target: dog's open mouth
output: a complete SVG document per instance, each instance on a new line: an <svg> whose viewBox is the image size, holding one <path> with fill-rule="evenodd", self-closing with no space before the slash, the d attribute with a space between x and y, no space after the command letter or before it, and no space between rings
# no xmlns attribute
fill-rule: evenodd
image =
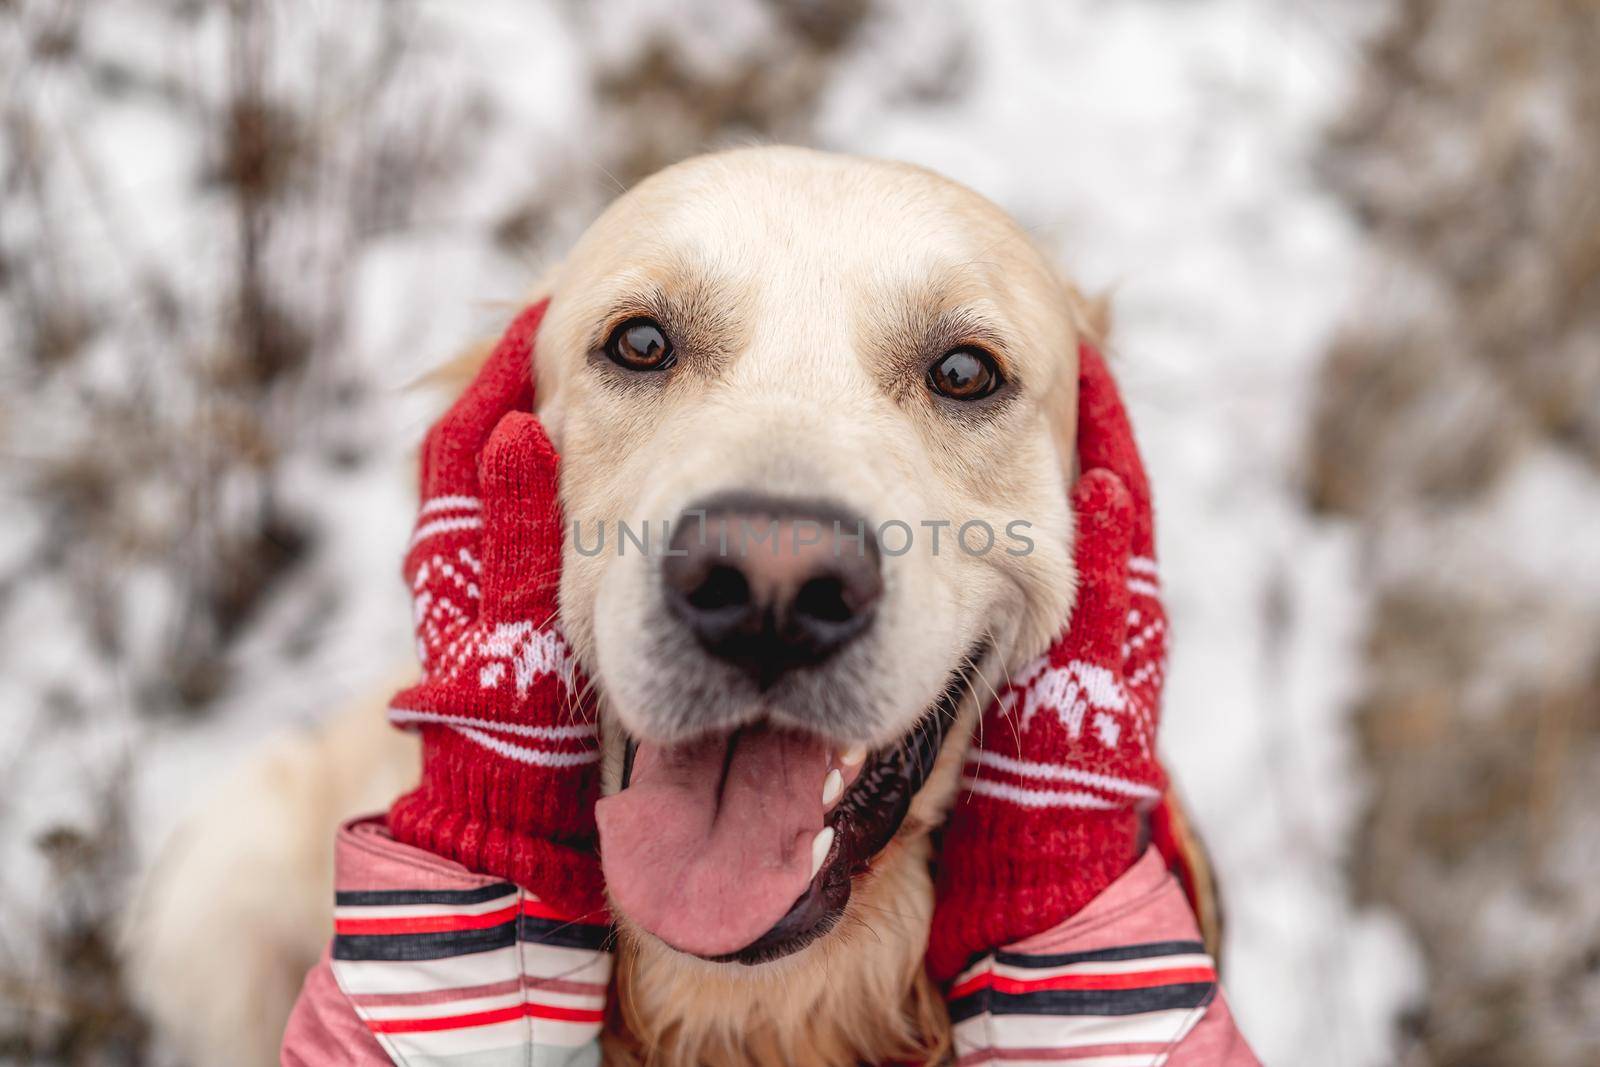
<svg viewBox="0 0 1600 1067"><path fill-rule="evenodd" d="M931 770L987 649L980 647L951 675L941 695L897 745L874 753L851 752L820 736L763 722L669 746L629 740L621 791L598 802L597 814L605 876L611 897L632 921L678 950L717 961L757 964L793 953L832 928L849 900L852 877L863 872L895 835Z"/></svg>

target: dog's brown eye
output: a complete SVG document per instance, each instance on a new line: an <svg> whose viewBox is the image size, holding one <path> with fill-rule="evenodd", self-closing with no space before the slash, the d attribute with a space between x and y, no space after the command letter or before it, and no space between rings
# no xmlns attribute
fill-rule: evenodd
<svg viewBox="0 0 1600 1067"><path fill-rule="evenodd" d="M663 329L653 320L641 317L625 321L613 331L605 344L605 352L612 361L625 368L639 371L658 370L670 366L673 359L673 347Z"/></svg>
<svg viewBox="0 0 1600 1067"><path fill-rule="evenodd" d="M969 401L983 398L991 394L1003 384L1003 379L992 356L979 348L968 346L952 350L941 357L930 367L928 375L930 387L939 394L956 400Z"/></svg>

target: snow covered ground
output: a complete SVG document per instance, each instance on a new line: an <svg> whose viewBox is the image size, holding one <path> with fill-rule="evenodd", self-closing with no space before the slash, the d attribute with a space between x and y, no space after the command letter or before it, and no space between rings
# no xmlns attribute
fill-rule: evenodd
<svg viewBox="0 0 1600 1067"><path fill-rule="evenodd" d="M1115 291L1114 352L1156 484L1160 542L1174 635L1163 746L1215 855L1229 912L1226 978L1237 1014L1265 1062L1341 1066L1390 1062L1396 1018L1423 985L1418 959L1395 920L1354 906L1342 869L1365 791L1346 717L1360 680L1359 643L1366 611L1351 530L1307 514L1298 466L1318 364L1367 254L1351 221L1313 178L1309 159L1352 88L1357 42L1373 9L1247 0L1084 0L943 7L902 0L884 7L827 58L825 75L785 133L827 148L914 160L970 184L1015 214L1089 288ZM272 732L304 723L381 682L408 656L407 610L396 574L411 509L411 457L432 401L404 388L416 375L495 326L537 272L611 192L610 172L637 135L603 86L660 47L711 79L793 32L762 4L690 5L614 0L579 11L558 4L417 4L407 26L403 86L382 98L385 131L428 116L465 164L419 194L403 224L334 241L343 206L330 198L302 205L308 236L273 269L343 254L294 299L342 311L324 351L366 393L340 413L299 400L321 422L284 440L274 491L317 538L233 644L230 681L197 715L154 715L135 706L120 657L136 656L169 601L170 570L156 565L126 574L114 628L132 646L111 657L86 634L67 567L16 576L0 620L0 694L12 727L1 732L0 911L18 917L1 947L13 963L39 951L23 932L48 913L52 868L34 843L50 827L94 824L101 786L130 771L127 816L144 856L189 806ZM93 292L115 290L118 270L90 255L109 217L173 277L232 249L214 193L194 192L208 146L156 96L93 111L87 89L69 81L36 99L62 124L82 120L76 144L102 178L56 216ZM207 15L174 44L126 12L96 17L87 47L205 85L225 82L226 26ZM329 41L376 49L360 17L309 13L305 25L276 25L271 84L284 93L321 91ZM82 381L51 379L27 413L0 407L8 455L68 449L66 429L22 443L19 429L86 416ZM31 558L51 529L22 509L0 536L0 563ZM124 315L95 344L110 390L138 351ZM505 223L531 202L535 223L521 241L504 240ZM212 304L204 270L182 300ZM329 441L359 443L359 461L338 458ZM20 471L4 491L25 501Z"/></svg>

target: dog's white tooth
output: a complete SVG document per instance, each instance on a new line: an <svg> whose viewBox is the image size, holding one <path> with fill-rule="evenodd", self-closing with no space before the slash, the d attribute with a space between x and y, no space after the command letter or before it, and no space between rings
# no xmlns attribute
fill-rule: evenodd
<svg viewBox="0 0 1600 1067"><path fill-rule="evenodd" d="M849 748L840 752L838 757L842 765L849 767L855 767L863 762L867 754L867 748L863 745L854 745Z"/></svg>
<svg viewBox="0 0 1600 1067"><path fill-rule="evenodd" d="M830 850L835 834L834 827L826 827L815 836L812 846L812 859L809 877L814 878L822 866Z"/></svg>
<svg viewBox="0 0 1600 1067"><path fill-rule="evenodd" d="M833 804L842 794L844 787L843 776L839 769L835 768L829 771L823 783L822 796L822 802L825 807Z"/></svg>

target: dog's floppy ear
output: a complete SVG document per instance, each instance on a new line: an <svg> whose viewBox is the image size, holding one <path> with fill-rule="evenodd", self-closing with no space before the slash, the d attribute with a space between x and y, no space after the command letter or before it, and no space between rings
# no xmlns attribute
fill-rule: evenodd
<svg viewBox="0 0 1600 1067"><path fill-rule="evenodd" d="M1112 326L1111 292L1107 291L1090 296L1069 281L1063 283L1063 289L1080 341L1086 342L1098 348L1103 348Z"/></svg>
<svg viewBox="0 0 1600 1067"><path fill-rule="evenodd" d="M419 382L430 389L436 389L453 398L460 395L474 378L498 342L498 336L475 341L455 356L423 376ZM560 447L560 383L554 360L548 360L541 364L538 359L538 341L534 345L535 409L558 451ZM546 272L521 305L526 308L548 300L553 288L554 269Z"/></svg>
<svg viewBox="0 0 1600 1067"><path fill-rule="evenodd" d="M1076 444L1078 410L1078 345L1086 343L1102 350L1111 327L1111 300L1109 292L1089 296L1071 282L1063 279L1061 286L1076 337L1074 341L1062 355L1064 366L1054 388L1055 393L1048 402L1052 434L1062 459L1064 480L1069 488L1076 485L1081 471Z"/></svg>
<svg viewBox="0 0 1600 1067"><path fill-rule="evenodd" d="M496 343L496 339L486 338L474 342L457 355L422 376L420 384L446 393L453 397L461 394L488 358Z"/></svg>

